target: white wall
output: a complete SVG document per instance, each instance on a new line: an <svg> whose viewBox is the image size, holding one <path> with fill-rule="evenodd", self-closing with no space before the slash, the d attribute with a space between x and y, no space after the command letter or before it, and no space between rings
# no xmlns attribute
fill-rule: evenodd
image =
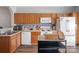
<svg viewBox="0 0 79 59"><path fill-rule="evenodd" d="M11 26L14 26L14 14L16 11L16 7L14 6L9 6L9 8L11 15Z"/></svg>
<svg viewBox="0 0 79 59"><path fill-rule="evenodd" d="M10 11L8 7L0 7L0 26L5 27L10 27L11 25L11 15Z"/></svg>
<svg viewBox="0 0 79 59"><path fill-rule="evenodd" d="M16 11L16 7L14 6L9 6L10 9L11 7L12 12L15 13Z"/></svg>
<svg viewBox="0 0 79 59"><path fill-rule="evenodd" d="M62 13L73 12L74 11L74 7L70 6L66 7L68 6L60 6L62 7L58 6L60 7L55 6L57 7L53 6L45 6L47 7L43 6L42 7L38 6L37 7L35 6L19 6L17 7L16 8L16 13L22 13L20 12L29 13Z"/></svg>

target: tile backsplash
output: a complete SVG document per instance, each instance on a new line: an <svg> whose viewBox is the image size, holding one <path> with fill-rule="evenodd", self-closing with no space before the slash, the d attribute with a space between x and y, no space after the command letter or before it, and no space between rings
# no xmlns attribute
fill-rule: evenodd
<svg viewBox="0 0 79 59"><path fill-rule="evenodd" d="M41 26L45 26L49 27L50 26L51 28L52 24L50 23L43 23L41 24L17 24L17 26L23 26L25 28L36 28L36 26L41 27Z"/></svg>

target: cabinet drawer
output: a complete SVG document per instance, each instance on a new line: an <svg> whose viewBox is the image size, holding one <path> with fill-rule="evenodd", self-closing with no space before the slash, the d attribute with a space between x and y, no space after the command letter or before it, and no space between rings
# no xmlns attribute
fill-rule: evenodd
<svg viewBox="0 0 79 59"><path fill-rule="evenodd" d="M18 36L14 35L9 38L14 39Z"/></svg>
<svg viewBox="0 0 79 59"><path fill-rule="evenodd" d="M30 34L35 35L40 35L40 32L33 32Z"/></svg>

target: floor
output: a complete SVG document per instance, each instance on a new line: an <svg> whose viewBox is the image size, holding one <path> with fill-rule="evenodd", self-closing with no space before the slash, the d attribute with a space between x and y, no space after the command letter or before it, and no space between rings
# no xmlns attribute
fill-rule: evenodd
<svg viewBox="0 0 79 59"><path fill-rule="evenodd" d="M35 46L23 45L19 47L15 52L16 53L37 53L38 52L38 48L39 47Z"/></svg>
<svg viewBox="0 0 79 59"><path fill-rule="evenodd" d="M23 45L19 47L15 52L16 53L38 53L38 47L36 46L23 46ZM67 47L67 53L79 53L79 45L75 46L77 47ZM59 50L63 53L64 53L64 49Z"/></svg>

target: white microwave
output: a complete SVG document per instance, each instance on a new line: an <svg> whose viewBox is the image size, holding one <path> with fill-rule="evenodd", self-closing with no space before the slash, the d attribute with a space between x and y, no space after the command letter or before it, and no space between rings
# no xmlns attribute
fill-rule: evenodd
<svg viewBox="0 0 79 59"><path fill-rule="evenodd" d="M41 17L40 20L41 23L51 23L51 17Z"/></svg>

